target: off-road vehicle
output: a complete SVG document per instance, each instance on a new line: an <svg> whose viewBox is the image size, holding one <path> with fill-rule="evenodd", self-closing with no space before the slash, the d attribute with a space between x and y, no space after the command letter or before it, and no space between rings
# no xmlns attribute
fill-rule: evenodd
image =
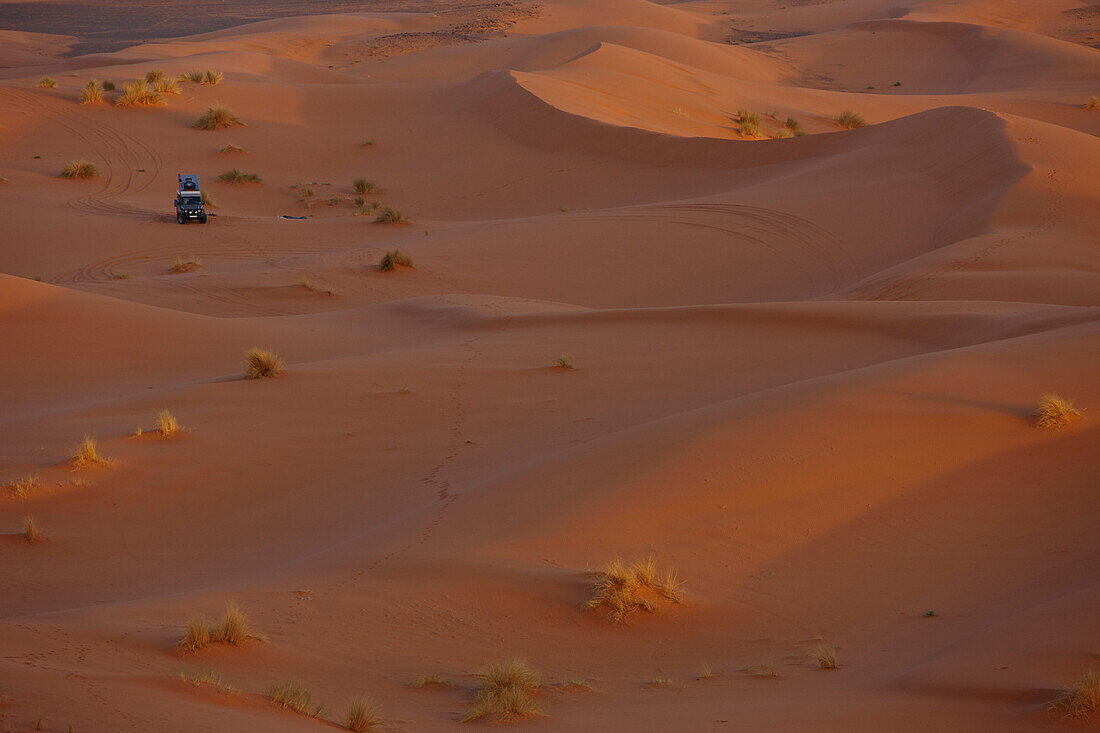
<svg viewBox="0 0 1100 733"><path fill-rule="evenodd" d="M178 174L178 188L175 201L177 223L183 224L190 220L196 220L200 223L207 224L207 214L205 210L197 176L196 175Z"/></svg>

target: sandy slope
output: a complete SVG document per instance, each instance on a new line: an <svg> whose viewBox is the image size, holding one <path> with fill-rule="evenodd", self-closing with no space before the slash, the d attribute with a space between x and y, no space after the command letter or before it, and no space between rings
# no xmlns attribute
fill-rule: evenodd
<svg viewBox="0 0 1100 733"><path fill-rule="evenodd" d="M531 730L1075 730L1045 708L1061 686L1099 664L1098 364L1100 360L1100 113L1080 106L1099 90L1100 64L1075 3L1032 0L771 2L558 0L503 30L489 23L477 43L454 35L481 8L284 17L100 54L62 57L80 38L0 30L0 345L0 484L36 474L41 485L24 499L0 488L0 725L25 731L40 714L57 730L292 731L324 724L271 707L262 694L281 679L302 679L336 722L353 695L381 699L388 730L454 730L473 696L474 673L490 660L521 654L551 682L583 677L593 691L548 685ZM581 609L589 571L610 558L653 556L685 579L686 600L619 625ZM126 80L150 70L223 69L220 87L188 85L161 110L74 103L87 78ZM236 600L264 639L183 656L173 649L187 618L215 616ZM210 225L176 226L170 206L175 172L197 172L218 204ZM1049 390L1077 400L1085 417L1061 431L1034 428L1029 412ZM404 209L413 224L388 226L351 214L357 176L380 185L367 199ZM253 345L278 351L289 370L277 380L241 379L242 354ZM66 457L84 433L97 436L112 465L74 472ZM210 134L189 126L211 103L228 103L248 125ZM240 692L228 695L179 681L179 672L220 671ZM187 430L167 441L148 431L161 408L172 408ZM95 181L60 180L60 167L83 156L101 167ZM808 651L821 641L837 646L840 670L816 670ZM378 272L379 257L396 246L414 257L416 268ZM232 166L261 174L263 185L237 186L213 181ZM454 679L451 689L410 689L414 677L438 669ZM741 135L738 109L762 113L763 140ZM28 545L18 531L33 514L47 539ZM843 131L833 118L850 108L870 126ZM808 135L776 139L789 115ZM200 257L203 267L175 274L176 258ZM774 661L778 679L745 671ZM227 142L249 152L218 155ZM49 73L59 88L34 88Z"/></svg>

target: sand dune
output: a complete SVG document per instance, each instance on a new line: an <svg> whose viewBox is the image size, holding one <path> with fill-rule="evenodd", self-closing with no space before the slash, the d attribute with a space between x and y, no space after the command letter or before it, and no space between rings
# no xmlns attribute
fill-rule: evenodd
<svg viewBox="0 0 1100 733"><path fill-rule="evenodd" d="M354 695L379 699L384 730L453 730L476 698L477 672L492 661L520 655L542 674L538 715L514 723L533 730L1051 730L1093 726L1048 709L1062 687L1096 666L1098 444L1100 112L1084 109L1100 78L1091 9L1067 0L788 1L557 0L531 5L393 0L366 12L333 1L296 16L292 0L232 1L203 18L157 21L207 32L169 39L144 29L155 6L129 0L70 29L42 8L0 2L0 451L0 727L29 731L41 715L52 730L289 731L343 721ZM660 597L619 624L584 606L593 572L609 559L650 557L684 581L681 604ZM121 83L151 71L221 70L220 85L186 82L160 108L78 103L88 79ZM247 614L256 638L183 653L175 647L189 618L216 619L231 601ZM208 225L174 223L175 173L196 173L213 200ZM316 720L273 706L266 693L283 680L300 680L325 707ZM1048 391L1076 401L1080 418L1061 429L1037 428L1031 412ZM245 353L256 346L278 353L287 370L276 379L245 379ZM208 133L193 125L211 105L228 105L246 124ZM110 460L78 469L69 456L86 434ZM90 181L58 177L65 164L84 157L99 168ZM819 670L811 650L835 646L839 669ZM163 408L183 426L168 438L154 429ZM381 257L397 248L414 263L383 272ZM231 168L258 175L262 183L217 182ZM427 672L445 674L450 687L412 687ZM180 678L212 672L236 691ZM406 223L375 223L384 206L402 210ZM847 130L837 117L849 109L867 124ZM23 518L34 517L42 538L25 540Z"/></svg>

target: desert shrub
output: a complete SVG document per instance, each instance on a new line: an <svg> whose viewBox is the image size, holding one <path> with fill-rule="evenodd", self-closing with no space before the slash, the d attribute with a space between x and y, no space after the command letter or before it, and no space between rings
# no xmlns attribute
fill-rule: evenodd
<svg viewBox="0 0 1100 733"><path fill-rule="evenodd" d="M404 213L390 206L385 206L375 219L376 222L390 224L407 223L407 219Z"/></svg>
<svg viewBox="0 0 1100 733"><path fill-rule="evenodd" d="M479 675L482 681L474 706L461 720L466 722L489 717L502 721L515 720L539 714L539 707L533 696L540 690L540 676L521 659L516 658L491 664Z"/></svg>
<svg viewBox="0 0 1100 733"><path fill-rule="evenodd" d="M237 126L243 126L246 124L230 110L226 107L221 105L215 105L208 108L205 114L196 121L193 126L196 128L211 131Z"/></svg>
<svg viewBox="0 0 1100 733"><path fill-rule="evenodd" d="M154 84L165 79L166 77L164 71L156 68L147 72L145 76L145 81L150 84Z"/></svg>
<svg viewBox="0 0 1100 733"><path fill-rule="evenodd" d="M379 730L381 726L380 707L378 702L364 697L360 697L353 700L350 705L345 717L344 727L355 733L366 733Z"/></svg>
<svg viewBox="0 0 1100 733"><path fill-rule="evenodd" d="M253 348L246 355L246 367L245 374L248 379L270 378L278 376L284 371L284 365L281 359L273 353L259 348Z"/></svg>
<svg viewBox="0 0 1100 733"><path fill-rule="evenodd" d="M59 176L71 179L89 179L98 177L98 169L96 165L88 161L81 159L67 164Z"/></svg>
<svg viewBox="0 0 1100 733"><path fill-rule="evenodd" d="M1083 109L1090 110L1095 110L1100 109L1100 97L1092 96L1083 104Z"/></svg>
<svg viewBox="0 0 1100 733"><path fill-rule="evenodd" d="M177 273L186 273L203 267L203 261L199 258L193 256L185 259L181 257L176 260L170 267L171 271Z"/></svg>
<svg viewBox="0 0 1100 733"><path fill-rule="evenodd" d="M256 173L247 173L235 168L218 176L217 181L221 182L236 183L254 183L258 184L262 183L262 179Z"/></svg>
<svg viewBox="0 0 1100 733"><path fill-rule="evenodd" d="M377 191L377 187L375 183L365 178L357 178L353 184L354 190L361 195L371 193Z"/></svg>
<svg viewBox="0 0 1100 733"><path fill-rule="evenodd" d="M80 444L74 449L70 459L74 468L82 468L91 465L108 463L110 460L100 453L97 441L86 434Z"/></svg>
<svg viewBox="0 0 1100 733"><path fill-rule="evenodd" d="M416 688L430 687L434 686L439 687L449 687L451 683L443 674L436 672L421 674L411 685Z"/></svg>
<svg viewBox="0 0 1100 733"><path fill-rule="evenodd" d="M246 154L248 151L238 146L231 144L227 144L216 152L216 154L221 155L242 154Z"/></svg>
<svg viewBox="0 0 1100 733"><path fill-rule="evenodd" d="M203 73L201 83L205 85L216 85L220 84L224 76L221 71L208 70Z"/></svg>
<svg viewBox="0 0 1100 733"><path fill-rule="evenodd" d="M203 672L191 673L180 673L180 678L197 686L209 686L221 692L236 692L234 686L220 673L213 670L208 670Z"/></svg>
<svg viewBox="0 0 1100 733"><path fill-rule="evenodd" d="M208 623L200 619L190 619L186 625L184 635L177 644L178 648L185 652L193 652L206 646L212 641L212 637Z"/></svg>
<svg viewBox="0 0 1100 733"><path fill-rule="evenodd" d="M409 267L413 267L413 261L399 250L396 249L391 251L387 251L381 259L378 266L380 271L390 271L395 270L397 266Z"/></svg>
<svg viewBox="0 0 1100 733"><path fill-rule="evenodd" d="M793 133L797 133L801 131L801 124L796 118L789 116L784 123L784 127L788 129Z"/></svg>
<svg viewBox="0 0 1100 733"><path fill-rule="evenodd" d="M631 614L639 609L651 612L657 610L656 600L662 597L678 604L682 599L682 585L674 571L668 572L659 580L655 559L651 557L645 560L628 564L619 559L614 559L602 569L593 574L590 589L590 597L585 606L589 609L603 608L614 622L621 623Z"/></svg>
<svg viewBox="0 0 1100 733"><path fill-rule="evenodd" d="M179 424L176 418L169 410L165 409L158 412L157 419L157 425L156 430L164 437L168 437L177 432L180 428Z"/></svg>
<svg viewBox="0 0 1100 733"><path fill-rule="evenodd" d="M24 498L32 491L40 487L41 483L39 477L34 475L16 480L9 485L13 495L18 498Z"/></svg>
<svg viewBox="0 0 1100 733"><path fill-rule="evenodd" d="M1054 394L1045 394L1041 399L1033 414L1036 425L1041 427L1058 428L1069 424L1081 417L1081 412L1072 401L1060 397Z"/></svg>
<svg viewBox="0 0 1100 733"><path fill-rule="evenodd" d="M104 80L102 83L102 87L103 91L115 91L116 87L115 83L111 80Z"/></svg>
<svg viewBox="0 0 1100 733"><path fill-rule="evenodd" d="M1080 679L1064 690L1061 696L1051 705L1052 709L1062 712L1067 718L1087 718L1093 713L1100 709L1100 673L1094 670L1090 670Z"/></svg>
<svg viewBox="0 0 1100 733"><path fill-rule="evenodd" d="M574 369L574 361L573 357L569 355L565 355L555 360L554 366L564 369Z"/></svg>
<svg viewBox="0 0 1100 733"><path fill-rule="evenodd" d="M313 715L310 710L312 702L312 692L298 681L288 681L271 686L268 692L269 699L284 709L289 709L303 715ZM321 711L318 707L316 715Z"/></svg>
<svg viewBox="0 0 1100 733"><path fill-rule="evenodd" d="M835 647L822 644L817 646L812 650L812 654L820 669L826 670L838 668L838 665Z"/></svg>
<svg viewBox="0 0 1100 733"><path fill-rule="evenodd" d="M50 77L43 77L38 81L37 86L39 88L56 88L58 84L56 80Z"/></svg>
<svg viewBox="0 0 1100 733"><path fill-rule="evenodd" d="M150 88L144 80L136 80L124 83L122 92L115 102L116 106L124 107L131 106L150 106L167 104L162 94Z"/></svg>
<svg viewBox="0 0 1100 733"><path fill-rule="evenodd" d="M103 95L99 85L95 79L91 79L83 87L81 93L81 104L99 103L103 101Z"/></svg>
<svg viewBox="0 0 1100 733"><path fill-rule="evenodd" d="M193 70L180 75L180 82L189 81L195 83L202 83L204 76L204 72L200 70Z"/></svg>
<svg viewBox="0 0 1100 733"><path fill-rule="evenodd" d="M360 147L373 146L378 144L377 139L367 139L360 143Z"/></svg>
<svg viewBox="0 0 1100 733"><path fill-rule="evenodd" d="M747 110L739 110L738 115L741 135L745 137L759 137L761 134L761 123L760 116Z"/></svg>
<svg viewBox="0 0 1100 733"><path fill-rule="evenodd" d="M153 82L153 89L158 92L164 94L171 94L176 95L181 94L181 88L178 81L174 79L163 78Z"/></svg>
<svg viewBox="0 0 1100 733"><path fill-rule="evenodd" d="M247 618L236 604L229 603L219 626L213 630L212 635L214 640L238 646L250 636Z"/></svg>
<svg viewBox="0 0 1100 733"><path fill-rule="evenodd" d="M772 662L763 662L748 668L749 673L755 676L766 677L778 677L778 671L776 665Z"/></svg>
<svg viewBox="0 0 1100 733"><path fill-rule="evenodd" d="M34 542L42 538L34 518L29 516L24 518L24 528L23 537L28 542Z"/></svg>
<svg viewBox="0 0 1100 733"><path fill-rule="evenodd" d="M866 123L860 115L850 110L848 110L837 116L836 120L843 128L848 129L860 128L866 126Z"/></svg>

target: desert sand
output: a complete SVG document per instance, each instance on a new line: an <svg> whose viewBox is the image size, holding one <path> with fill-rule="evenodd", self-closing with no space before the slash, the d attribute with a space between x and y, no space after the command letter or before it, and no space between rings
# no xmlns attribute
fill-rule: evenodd
<svg viewBox="0 0 1100 733"><path fill-rule="evenodd" d="M530 731L1071 731L1100 725L1050 709L1063 687L1100 665L1100 116L1100 13L1082 0L716 0L656 3L645 0L194 2L186 14L153 0L0 3L0 729L97 731L309 731L342 724L349 701L362 694L380 703L381 731L441 731L493 726L491 717L464 723L486 664L518 656L541 674L537 714L511 724ZM650 559L682 580L680 595L616 621L584 604L607 561ZM157 68L171 80L194 69L223 72L219 85L184 81L163 107L79 102L88 80L126 82ZM177 647L189 619L217 620L230 602L246 613L253 637L186 652ZM175 223L176 173L196 173L213 202L209 223ZM269 688L297 679L326 707L316 719L274 706ZM1074 401L1081 416L1061 428L1038 427L1032 413L1047 392ZM286 370L274 379L245 379L244 353L256 346L280 355ZM207 132L192 124L219 103L246 124ZM110 460L80 467L69 456L86 434ZM98 177L73 181L58 174L78 158L95 164ZM260 176L262 184L217 182L231 168ZM383 272L380 258L397 248L413 263ZM182 425L169 437L153 429L164 408ZM834 648L839 667L820 670L813 649ZM402 211L403 223L375 222L384 206ZM449 686L412 686L427 673L442 674ZM867 124L847 129L836 118L850 109ZM186 680L211 672L234 689ZM40 537L24 537L24 518L34 517Z"/></svg>

